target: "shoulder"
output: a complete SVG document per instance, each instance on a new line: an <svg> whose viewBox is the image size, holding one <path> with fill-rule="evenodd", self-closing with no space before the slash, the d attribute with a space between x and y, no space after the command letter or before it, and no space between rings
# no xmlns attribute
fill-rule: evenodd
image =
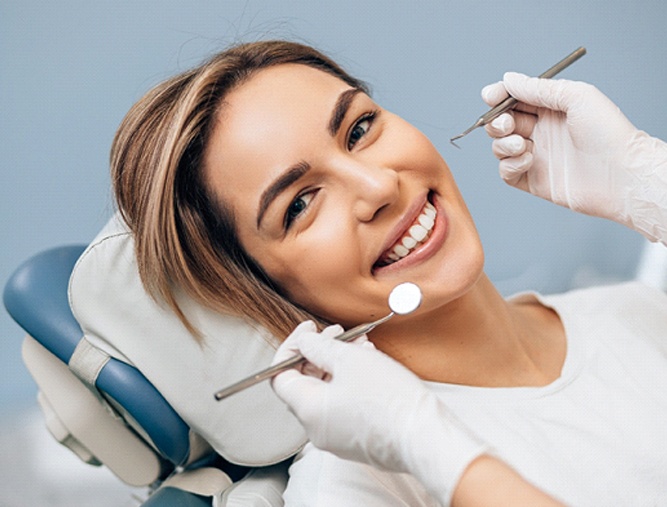
<svg viewBox="0 0 667 507"><path fill-rule="evenodd" d="M557 311L568 331L568 339L572 340L578 335L584 335L590 339L596 336L605 343L632 344L636 345L640 341L667 353L667 296L664 292L637 282L629 282L610 286L603 286L574 290L564 294L542 297L543 303Z"/></svg>
<svg viewBox="0 0 667 507"><path fill-rule="evenodd" d="M364 464L341 459L329 453L320 450L308 443L303 451L297 456L290 468L290 477L284 497L286 507L356 507L362 505L366 507L434 507L438 505L426 492L419 482L410 475L385 472Z"/></svg>
<svg viewBox="0 0 667 507"><path fill-rule="evenodd" d="M619 284L576 289L564 293L551 295L541 295L533 293L520 294L510 299L517 303L539 303L556 311L566 329L569 341L580 335L591 337L596 336L604 337L606 342L613 336L643 337L667 345L665 334L667 330L667 294L655 288L634 281Z"/></svg>
<svg viewBox="0 0 667 507"><path fill-rule="evenodd" d="M600 313L605 314L631 311L645 314L654 313L667 319L667 294L657 289L638 282L628 282L619 284L603 286L598 286L574 290L561 294L539 297L543 302L556 307L562 306L577 308L581 311Z"/></svg>

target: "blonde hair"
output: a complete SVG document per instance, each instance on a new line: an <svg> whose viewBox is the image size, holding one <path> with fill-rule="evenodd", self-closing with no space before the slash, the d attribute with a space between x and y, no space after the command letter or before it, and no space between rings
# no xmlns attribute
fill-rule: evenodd
<svg viewBox="0 0 667 507"><path fill-rule="evenodd" d="M201 65L174 77L153 88L130 109L117 131L111 150L112 181L119 210L133 233L140 277L148 293L157 300L163 300L172 308L195 337L200 337L178 305L176 294L182 290L196 301L220 312L244 317L265 327L279 338L285 338L300 321L315 318L310 313L287 300L258 264L245 252L239 242L232 211L214 197L207 187L203 174L203 155L216 115L224 96L259 70L279 64L294 63L310 66L331 74L352 86L367 91L364 83L350 76L333 61L311 47L289 41L262 41L234 46L216 55Z"/></svg>

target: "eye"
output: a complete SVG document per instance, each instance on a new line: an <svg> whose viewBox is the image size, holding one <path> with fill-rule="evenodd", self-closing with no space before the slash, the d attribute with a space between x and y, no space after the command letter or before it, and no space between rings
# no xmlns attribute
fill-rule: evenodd
<svg viewBox="0 0 667 507"><path fill-rule="evenodd" d="M354 125L350 131L348 138L347 146L350 151L353 148L359 140L367 134L371 127L376 117L377 113L375 110L362 116Z"/></svg>
<svg viewBox="0 0 667 507"><path fill-rule="evenodd" d="M284 229L288 230L294 221L296 219L304 212L312 200L316 192L317 191L309 191L298 196L291 202L286 211L284 219Z"/></svg>

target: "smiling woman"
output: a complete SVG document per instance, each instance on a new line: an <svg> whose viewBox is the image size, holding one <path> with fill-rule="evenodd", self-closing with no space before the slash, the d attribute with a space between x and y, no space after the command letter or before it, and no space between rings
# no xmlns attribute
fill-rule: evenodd
<svg viewBox="0 0 667 507"><path fill-rule="evenodd" d="M195 335L197 331L179 310L176 294L181 290L213 310L238 315L266 327L282 340L303 320L352 326L385 315L388 295L397 284L408 281L419 285L424 301L418 310L377 327L369 336L374 345L417 375L483 441L493 445L496 455L541 489L569 504L632 504L628 491L650 489L650 495L667 495L649 479L664 473L667 435L656 422L665 418L651 386L667 385L665 361L646 362L645 357L664 357L658 338L667 326L664 296L631 285L551 297L528 295L505 301L484 273L484 253L475 225L445 160L421 131L374 102L365 86L315 49L289 42L270 41L238 45L153 89L132 108L121 125L112 149L112 172L119 208L134 235L141 280L154 298L168 302ZM413 477L348 462L307 445L294 462L285 499L289 505L436 505L435 501ZM468 452L450 476L456 479L478 454ZM455 484L446 485L446 503ZM475 453L488 447L474 445ZM608 474L590 474L603 468Z"/></svg>
<svg viewBox="0 0 667 507"><path fill-rule="evenodd" d="M365 90L365 85L347 74L327 57L307 46L281 41L270 41L241 45L227 50L198 67L166 81L149 92L129 111L118 130L112 147L111 162L112 178L120 211L135 235L137 257L142 280L151 295L168 303L196 336L198 331L186 320L176 302L175 287L184 290L198 301L215 310L242 315L262 324L278 336L286 336L297 323L313 316L284 298L262 269L239 244L233 208L213 198L211 190L206 186L201 165L207 143L227 94L247 81L250 76L262 69L286 63L299 63L332 75L354 89Z"/></svg>
<svg viewBox="0 0 667 507"><path fill-rule="evenodd" d="M382 313L390 290L407 277L443 295L463 288L446 279L454 268L465 284L479 277L482 266L481 246L471 220L444 160L422 133L398 117L378 106L368 95L333 76L307 66L291 64L270 67L259 72L225 97L207 146L203 162L204 177L216 203L232 209L239 242L277 288L293 302L327 321L352 326ZM456 252L462 262L448 265L443 260ZM321 262L333 251L337 262ZM430 226L427 231L418 220ZM445 238L450 246L444 249Z"/></svg>

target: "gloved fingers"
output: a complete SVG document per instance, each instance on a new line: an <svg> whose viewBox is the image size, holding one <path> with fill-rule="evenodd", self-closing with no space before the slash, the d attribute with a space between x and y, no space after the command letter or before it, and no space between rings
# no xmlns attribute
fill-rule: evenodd
<svg viewBox="0 0 667 507"><path fill-rule="evenodd" d="M301 336L306 333L317 333L317 325L311 320L302 322L298 325L279 347L276 352L273 359L272 364L276 364L292 357L298 353L298 342Z"/></svg>
<svg viewBox="0 0 667 507"><path fill-rule="evenodd" d="M306 360L304 363L297 368L301 373L307 376L316 378L322 380L326 380L330 378L329 373Z"/></svg>
<svg viewBox="0 0 667 507"><path fill-rule="evenodd" d="M309 360L304 364L303 373L320 378L326 381L330 380L331 376L329 372L333 372L334 363L329 363L329 369L328 371L316 366ZM347 343L355 345L367 350L376 350L375 346L368 338L366 334L363 334L348 342ZM309 339L301 343L301 353L307 358L312 355L308 346L314 339ZM341 332L342 328L335 326L337 329L329 336L322 334L326 340L333 338ZM347 349L336 348L331 351L346 350ZM312 361L318 361L317 357ZM315 352L316 356L319 352ZM304 355L304 348L306 352Z"/></svg>
<svg viewBox="0 0 667 507"><path fill-rule="evenodd" d="M289 397L289 393L295 389L299 389L299 383L301 383L306 376L296 369L289 369L273 377L270 381L272 386L279 396L286 401L283 396L284 393Z"/></svg>
<svg viewBox="0 0 667 507"><path fill-rule="evenodd" d="M271 385L278 397L288 405L293 413L302 421L309 418L308 411L317 404L313 401L324 399L323 391L326 387L326 382L317 378L305 375L294 369L290 369L274 377L271 381Z"/></svg>
<svg viewBox="0 0 667 507"><path fill-rule="evenodd" d="M485 86L481 91L482 100L490 106L493 107L495 106L507 98L509 95L502 81L501 81Z"/></svg>
<svg viewBox="0 0 667 507"><path fill-rule="evenodd" d="M361 346L365 348L368 348L375 349L375 347L373 343L369 340L366 334L363 334L348 342L350 343Z"/></svg>
<svg viewBox="0 0 667 507"><path fill-rule="evenodd" d="M492 153L500 160L510 157L517 157L529 149L529 141L519 135L513 134L506 137L495 139L492 144Z"/></svg>
<svg viewBox="0 0 667 507"><path fill-rule="evenodd" d="M336 340L332 336L328 336L323 333L322 334L307 340L302 340L299 344L299 352L311 363L330 374L333 374L337 363L341 357L350 352L354 345Z"/></svg>
<svg viewBox="0 0 667 507"><path fill-rule="evenodd" d="M326 380L331 377L331 372L333 368L333 364L323 367L321 362L311 360L303 351L306 345L314 341L326 340L335 342L334 338L343 332L343 328L337 324L327 327L320 333L311 333L303 334L295 341L298 349L294 352L299 353L305 357L306 361L300 368L303 374L323 380Z"/></svg>
<svg viewBox="0 0 667 507"><path fill-rule="evenodd" d="M523 102L533 106L542 107L558 111L567 112L570 105L579 95L573 90L579 83L561 79L546 79L531 77L518 73L512 72L508 72L504 74L503 82L505 87L511 95L521 102Z"/></svg>
<svg viewBox="0 0 667 507"><path fill-rule="evenodd" d="M299 324L278 349L274 357L273 364L289 359L297 355L301 354L302 343L316 339L320 336L331 338L338 335L344 331L340 325L327 326L319 335L317 332L317 328L314 322L310 321L306 321ZM307 361L295 369L306 375L326 380L328 372L324 370L317 365Z"/></svg>
<svg viewBox="0 0 667 507"><path fill-rule="evenodd" d="M535 126L538 120L538 116L529 112L514 110L512 113L514 120L515 127L513 133L528 139L532 136Z"/></svg>
<svg viewBox="0 0 667 507"><path fill-rule="evenodd" d="M503 81L499 81L499 82L487 85L481 91L481 95L484 102L489 106L494 107L510 96L510 94ZM533 105L522 102L516 97L519 102L512 110L536 114L537 107Z"/></svg>
<svg viewBox="0 0 667 507"><path fill-rule="evenodd" d="M366 340L362 342L361 341L361 345L364 349L373 350L377 350L377 349L373 342L372 342L366 338ZM356 339L354 343L357 343ZM367 335L363 335L364 337Z"/></svg>
<svg viewBox="0 0 667 507"><path fill-rule="evenodd" d="M485 129L488 135L493 138L499 138L508 136L512 134L517 134L525 138L531 137L538 118L535 114L517 111L515 111L504 113L499 116L486 125Z"/></svg>
<svg viewBox="0 0 667 507"><path fill-rule="evenodd" d="M343 332L342 326L337 325L329 326L320 333L317 333L315 324L311 321L307 321L298 325L295 329L279 348L274 359L273 364L300 354L305 356L302 352L303 347L305 343L322 339L329 340ZM299 367L289 370L283 373L290 373L287 378L295 379L294 374L298 374L302 377L312 377L319 380L326 380L329 372L323 369L317 364L313 363L306 357L307 361Z"/></svg>
<svg viewBox="0 0 667 507"><path fill-rule="evenodd" d="M331 325L325 328L320 334L321 336L329 338L333 338L338 335L342 334L344 331L343 327L341 325L335 324L336 325Z"/></svg>
<svg viewBox="0 0 667 507"><path fill-rule="evenodd" d="M361 345L362 345L369 340L368 339L367 335L363 334L353 339L348 341L348 343L351 343Z"/></svg>
<svg viewBox="0 0 667 507"><path fill-rule="evenodd" d="M528 191L528 179L527 172L530 168L533 162L533 155L531 151L527 151L516 157L509 157L500 161L499 166L499 172L502 179L510 185L525 191Z"/></svg>
<svg viewBox="0 0 667 507"><path fill-rule="evenodd" d="M485 129L488 135L493 138L499 138L507 136L514 133L516 127L514 117L511 113L503 113L485 126Z"/></svg>

